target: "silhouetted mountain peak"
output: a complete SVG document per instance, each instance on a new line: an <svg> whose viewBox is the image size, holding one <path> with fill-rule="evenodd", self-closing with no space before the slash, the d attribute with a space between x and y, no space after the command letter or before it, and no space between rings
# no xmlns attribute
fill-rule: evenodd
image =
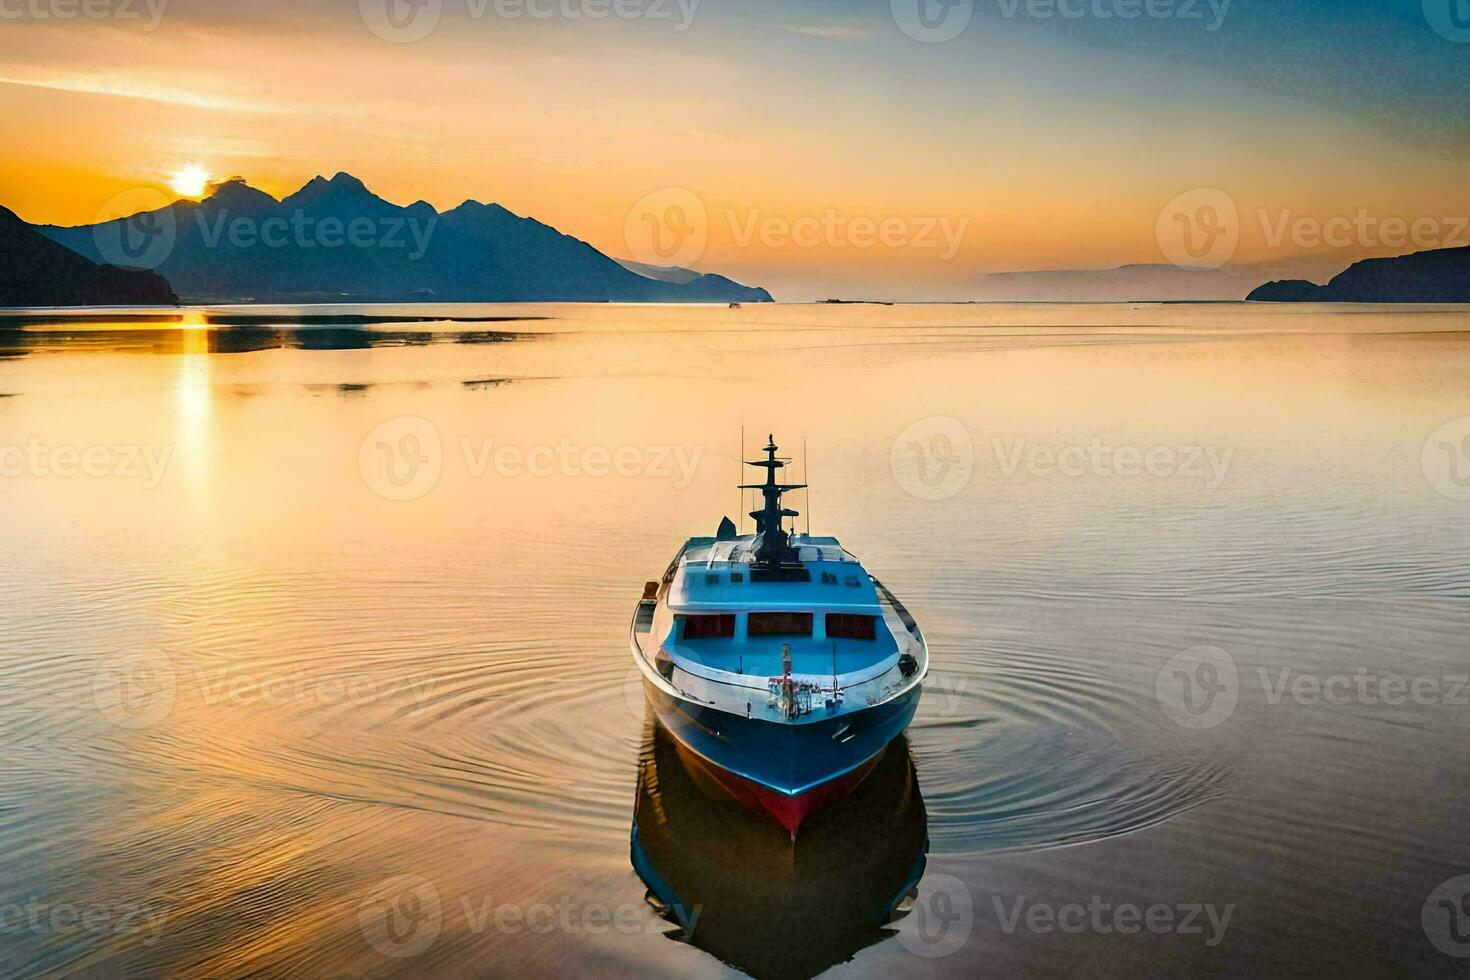
<svg viewBox="0 0 1470 980"><path fill-rule="evenodd" d="M249 185L243 177L233 177L212 186L211 192L203 201L234 210L257 210L274 206L279 203L274 197Z"/></svg>
<svg viewBox="0 0 1470 980"><path fill-rule="evenodd" d="M445 212L446 216L452 214L459 214L463 216L498 217L502 216L514 218L520 217L499 204L492 202L487 203L472 199L468 199L451 211Z"/></svg>
<svg viewBox="0 0 1470 980"><path fill-rule="evenodd" d="M326 183L338 190L348 190L363 193L369 193L364 183L354 176L345 172L338 172Z"/></svg>
<svg viewBox="0 0 1470 980"><path fill-rule="evenodd" d="M654 280L679 284L686 284L701 278L701 273L678 266L660 266L642 263L626 259L615 259L619 264L638 275Z"/></svg>
<svg viewBox="0 0 1470 980"><path fill-rule="evenodd" d="M378 201L383 201L372 193L361 180L345 172L340 172L330 179L318 175L293 194L284 199L281 203L291 207L304 207L327 199L340 200L363 198Z"/></svg>
<svg viewBox="0 0 1470 980"><path fill-rule="evenodd" d="M177 304L177 297L165 279L153 273L99 264L44 235L7 209L0 207L0 306L165 305Z"/></svg>
<svg viewBox="0 0 1470 980"><path fill-rule="evenodd" d="M1470 246L1425 251L1394 257L1372 258L1358 261L1323 285L1301 279L1273 281L1260 286L1247 297L1249 301L1282 302L1451 303L1460 304L1470 302Z"/></svg>

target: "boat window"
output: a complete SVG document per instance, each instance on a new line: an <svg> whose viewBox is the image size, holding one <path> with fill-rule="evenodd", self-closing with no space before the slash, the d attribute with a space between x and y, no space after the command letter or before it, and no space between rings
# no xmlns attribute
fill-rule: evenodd
<svg viewBox="0 0 1470 980"><path fill-rule="evenodd" d="M829 638L872 640L876 639L875 617L864 615L829 613L826 617L826 633Z"/></svg>
<svg viewBox="0 0 1470 980"><path fill-rule="evenodd" d="M707 638L732 638L735 634L735 614L719 614L717 615L699 615L677 616L676 621L683 623L682 637L687 640Z"/></svg>
<svg viewBox="0 0 1470 980"><path fill-rule="evenodd" d="M811 636L813 626L813 614L809 612L754 612L749 614L748 623L748 634L752 636Z"/></svg>
<svg viewBox="0 0 1470 980"><path fill-rule="evenodd" d="M809 582L811 578L809 570L802 568L779 567L781 568L751 568L751 582Z"/></svg>

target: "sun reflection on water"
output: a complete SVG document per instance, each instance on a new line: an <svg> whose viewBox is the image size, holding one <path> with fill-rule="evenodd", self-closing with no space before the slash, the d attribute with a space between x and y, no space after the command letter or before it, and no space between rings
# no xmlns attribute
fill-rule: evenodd
<svg viewBox="0 0 1470 980"><path fill-rule="evenodd" d="M214 419L212 372L208 325L203 313L188 310L183 316L180 353L174 393L175 421L174 465L178 466L193 505L208 508L213 502L211 439Z"/></svg>

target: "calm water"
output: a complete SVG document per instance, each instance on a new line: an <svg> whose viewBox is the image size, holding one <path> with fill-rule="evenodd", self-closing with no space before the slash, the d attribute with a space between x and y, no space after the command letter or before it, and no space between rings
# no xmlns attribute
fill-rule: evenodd
<svg viewBox="0 0 1470 980"><path fill-rule="evenodd" d="M0 625L0 974L412 976L730 974L910 975L1464 971L1470 908L1459 909L1470 861L1470 464L1470 412L1470 312L1214 307L555 307L390 309L406 316L509 317L493 322L322 322L333 310L231 311L237 320L0 322ZM810 826L793 852L782 831L713 797L646 717L625 643L633 603L681 542L735 511L741 427L809 454L811 529L839 535L914 611L931 641L935 669L916 722L853 801ZM630 861L630 842L695 908L658 915Z"/></svg>

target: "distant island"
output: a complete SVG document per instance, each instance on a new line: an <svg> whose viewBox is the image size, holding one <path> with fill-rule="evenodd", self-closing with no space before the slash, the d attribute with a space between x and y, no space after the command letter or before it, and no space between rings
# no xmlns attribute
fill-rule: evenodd
<svg viewBox="0 0 1470 980"><path fill-rule="evenodd" d="M1358 303L1470 303L1470 246L1414 253L1398 257L1368 259L1356 263L1323 285L1300 279L1274 281L1258 287L1247 296L1248 301L1267 302Z"/></svg>
<svg viewBox="0 0 1470 980"><path fill-rule="evenodd" d="M179 300L164 278L152 272L129 270L92 261L42 235L8 209L0 207L0 306L86 306L175 305Z"/></svg>
<svg viewBox="0 0 1470 980"><path fill-rule="evenodd" d="M180 200L158 210L95 225L33 227L38 234L96 264L107 261L101 244L139 238L138 228L162 242L148 264L187 303L460 302L771 302L769 292L719 276L683 270L671 277L643 275L548 225L493 204L469 201L441 214L423 200L403 208L378 197L354 176L341 172L331 179L317 177L281 201L236 178L220 183L202 201ZM12 295L10 305L49 305L43 297Z"/></svg>
<svg viewBox="0 0 1470 980"><path fill-rule="evenodd" d="M1265 280L1284 278L1327 278L1341 271L1346 262L1330 257L1292 256L1268 262L1226 265L1217 269L1198 268L1161 263L1128 264L1110 268L1019 271L989 274L977 281L978 299L991 302L1061 302L1076 303L1241 301Z"/></svg>

